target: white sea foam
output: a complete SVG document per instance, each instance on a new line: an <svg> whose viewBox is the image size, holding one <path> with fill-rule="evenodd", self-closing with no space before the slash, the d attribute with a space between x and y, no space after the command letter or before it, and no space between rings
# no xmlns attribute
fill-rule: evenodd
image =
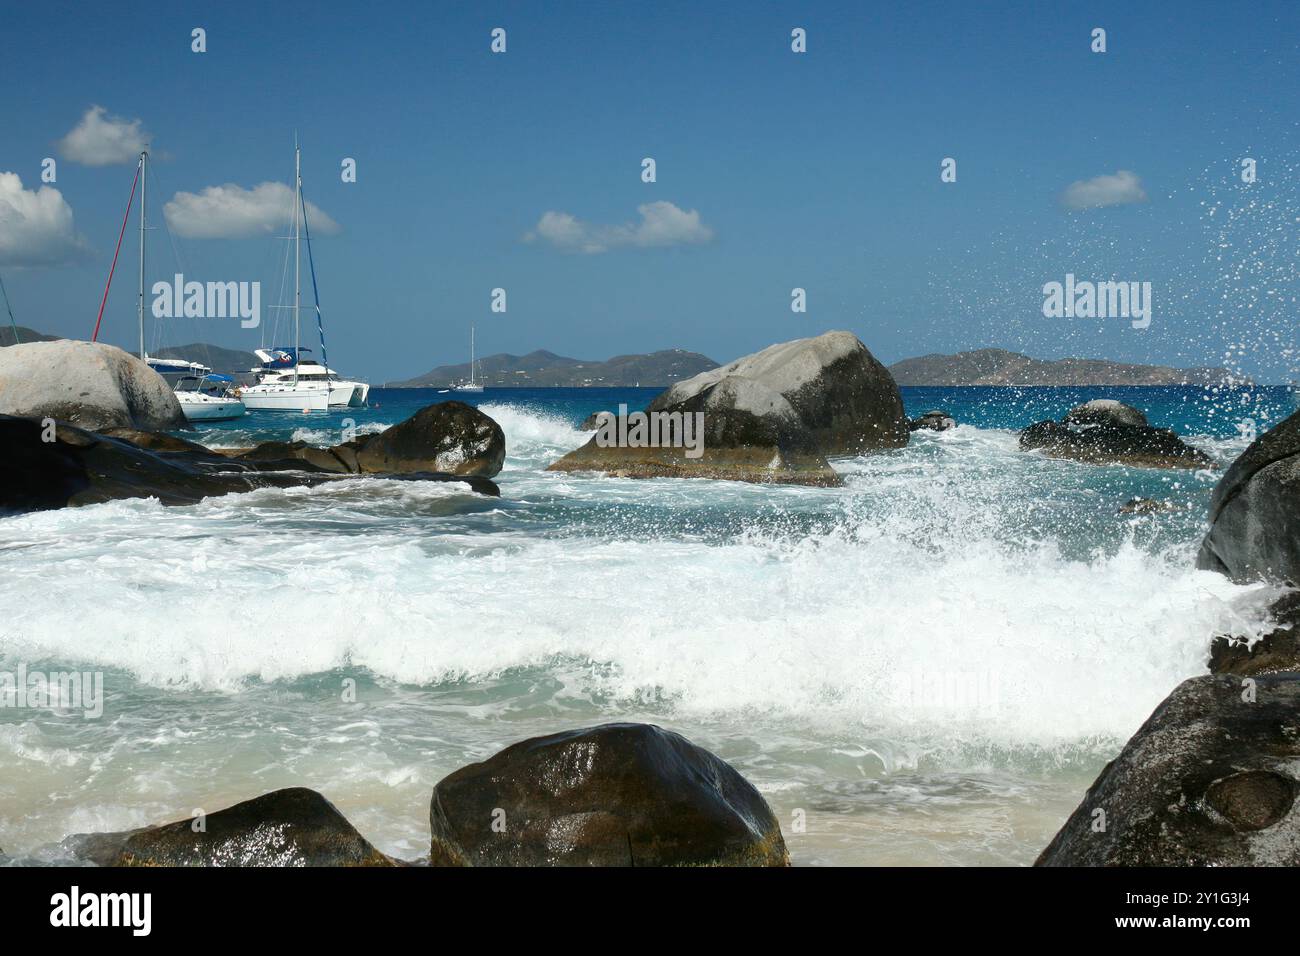
<svg viewBox="0 0 1300 956"><path fill-rule="evenodd" d="M1268 595L1193 569L1188 543L1151 552L1132 539L1071 558L1054 538L1024 539L1006 522L1030 504L1023 476L1009 475L1007 436L963 427L928 442L946 455L966 444L960 482L942 474L942 463L910 453L846 462L852 486L843 492L692 482L611 482L593 477L546 485L563 499L610 498L629 508L600 534L563 537L531 532L515 513L495 510L484 526L419 509L438 501L482 504L459 486L370 481L367 489L265 490L174 510L138 500L10 519L0 526L0 562L7 584L0 598L9 651L128 670L146 684L236 690L247 680L276 681L353 665L410 685L485 679L519 668L550 669L585 697L629 701L657 700L696 719L751 712L761 719L904 734L920 740L963 739L1001 746L1054 746L1128 735L1180 679L1204 671L1209 637L1242 617L1255 621ZM713 541L673 532L671 517L646 526L635 510L713 506L795 513L808 506L833 513L833 523L796 536L768 526ZM500 407L492 411L519 445L560 446L584 436L563 420Z"/></svg>

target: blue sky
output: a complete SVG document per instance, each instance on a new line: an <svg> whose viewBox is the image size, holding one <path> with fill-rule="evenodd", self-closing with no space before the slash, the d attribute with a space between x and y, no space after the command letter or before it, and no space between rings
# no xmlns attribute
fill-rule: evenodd
<svg viewBox="0 0 1300 956"><path fill-rule="evenodd" d="M1186 365L1227 363L1270 382L1297 375L1297 238L1300 234L1300 3L1263 1L1245 6L1217 3L421 3L7 5L0 37L0 76L8 93L0 126L0 173L17 173L24 195L0 192L0 267L19 323L61 335L89 336L133 174L131 162L95 166L66 138L95 105L111 130L146 130L155 156L149 218L161 226L166 201L233 183L213 200L244 199L261 183L291 183L294 132L302 141L306 197L340 228L315 244L332 364L347 374L394 380L466 358L469 322L476 322L480 354L543 348L588 359L681 346L723 361L771 343L839 327L854 331L882 360L995 345L1050 358L1073 355ZM183 271L188 279L262 281L265 300L277 298L282 247L273 237L187 238L198 216L189 200L171 229L151 232L149 282ZM1151 281L1155 300L1151 327L1135 331L1125 319L1045 319L1041 286L1072 272L1081 279ZM128 231L101 337L134 347L136 266L135 237ZM265 334L228 319L189 319L151 330L151 341L256 347ZM1062 200L1067 188L1124 171L1137 179L1108 206L1074 209ZM56 158L58 200L37 198L43 158ZM1257 160L1258 181L1240 182L1241 158ZM506 53L489 51L492 28L507 29ZM192 28L207 30L207 53L190 52ZM808 53L790 51L792 28L806 29ZM508 311L490 312L490 291L506 288ZM808 312L791 312L792 288L807 289ZM357 159L357 183L341 182L342 158ZM1092 28L1106 28L1107 52L1090 52ZM940 182L940 162L956 158L957 182ZM641 182L642 158L656 159L657 183Z"/></svg>

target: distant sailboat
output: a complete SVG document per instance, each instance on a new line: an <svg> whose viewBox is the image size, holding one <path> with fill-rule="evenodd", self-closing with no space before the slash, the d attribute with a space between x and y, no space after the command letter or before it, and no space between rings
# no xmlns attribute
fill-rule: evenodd
<svg viewBox="0 0 1300 956"><path fill-rule="evenodd" d="M476 366L475 347L474 326L471 324L471 347L470 378L468 383L463 383L453 386L453 391L463 392L480 393L484 391L484 387L476 381Z"/></svg>

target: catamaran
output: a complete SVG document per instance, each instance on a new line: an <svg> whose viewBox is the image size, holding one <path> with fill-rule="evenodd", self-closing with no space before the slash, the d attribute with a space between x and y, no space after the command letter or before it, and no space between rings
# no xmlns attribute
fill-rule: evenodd
<svg viewBox="0 0 1300 956"><path fill-rule="evenodd" d="M483 385L477 383L476 378L476 366L474 332L474 326L471 324L471 347L470 378L468 383L461 383L453 386L452 390L460 392L464 392L479 393L484 391Z"/></svg>
<svg viewBox="0 0 1300 956"><path fill-rule="evenodd" d="M294 346L254 350L262 364L250 371L255 383L241 389L241 398L249 408L259 410L326 411L332 407L357 407L366 404L369 387L367 383L343 379L325 364L303 357L309 350L301 346L301 242L306 237L318 328L324 360L324 333L302 185L300 149L295 145L294 263L294 301L291 308L293 313Z"/></svg>

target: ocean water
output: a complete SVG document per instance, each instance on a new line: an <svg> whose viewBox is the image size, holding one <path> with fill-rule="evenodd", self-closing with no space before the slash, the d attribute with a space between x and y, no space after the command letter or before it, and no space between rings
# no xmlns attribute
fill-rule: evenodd
<svg viewBox="0 0 1300 956"><path fill-rule="evenodd" d="M1237 586L1192 566L1216 472L1167 472L1054 461L1018 451L1015 430L1096 396L1128 400L1227 464L1260 431L1295 409L1288 389L1108 388L903 389L910 414L943 407L961 423L949 433L915 433L908 449L835 462L847 486L821 489L673 480L633 481L544 472L545 466L589 437L576 426L592 411L648 402L655 389L492 389L474 396L376 389L373 408L326 414L259 413L198 431L198 440L232 448L275 437L329 444L396 423L427 403L457 397L477 405L503 425L509 450L499 500L470 495L462 486L362 479L313 489L264 490L176 509L141 500L0 519L0 670L102 672L104 714L92 720L71 707L0 707L0 849L22 861L60 862L66 835L176 820L291 784L320 789L382 850L410 859L427 852L429 794L441 776L525 737L612 720L647 720L678 731L735 764L763 793L779 817L795 864L1029 865L1104 765L1179 680L1205 672L1209 638L1224 627L1260 628L1271 589ZM1144 516L1117 516L1117 507L1138 495L1172 501L1176 510Z"/></svg>

